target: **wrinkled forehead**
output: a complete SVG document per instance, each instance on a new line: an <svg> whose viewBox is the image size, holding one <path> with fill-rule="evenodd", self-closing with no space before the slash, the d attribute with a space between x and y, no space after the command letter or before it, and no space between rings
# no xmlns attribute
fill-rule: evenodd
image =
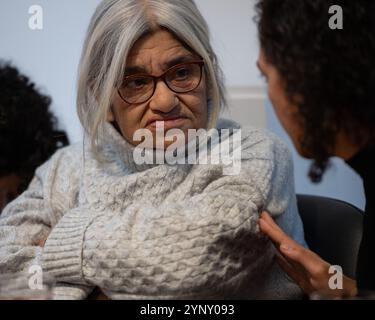
<svg viewBox="0 0 375 320"><path fill-rule="evenodd" d="M126 60L126 73L146 72L150 73L151 72L163 71L177 64L195 59L199 57L196 53L187 46L184 42L179 39L172 33L166 30L162 29L142 36L131 49Z"/></svg>

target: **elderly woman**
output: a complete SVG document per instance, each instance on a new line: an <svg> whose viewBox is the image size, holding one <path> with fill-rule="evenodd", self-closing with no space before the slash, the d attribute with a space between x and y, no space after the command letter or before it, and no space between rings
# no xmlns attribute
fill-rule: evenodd
<svg viewBox="0 0 375 320"><path fill-rule="evenodd" d="M224 175L224 164L139 164L134 159L134 151L141 142L134 135L140 129L147 129L155 139L158 132L157 121L167 129L178 129L186 135L190 129L233 128L239 127L227 121L218 121L218 114L225 101L217 59L211 47L206 23L193 2L186 0L105 0L98 7L90 23L80 66L78 93L78 112L88 139L84 145L76 145L60 150L45 164L39 168L28 190L6 208L0 223L0 272L17 272L38 264L56 279L55 299L84 299L97 286L111 299L162 298L298 298L301 292L281 271L273 259L275 252L270 242L260 234L257 222L261 209L267 209L290 236L303 244L303 230L297 211L290 154L280 141L256 129L243 130L241 144L241 169L238 175ZM147 152L160 151L154 142ZM164 136L164 151L172 142ZM220 137L221 144L230 137Z"/></svg>

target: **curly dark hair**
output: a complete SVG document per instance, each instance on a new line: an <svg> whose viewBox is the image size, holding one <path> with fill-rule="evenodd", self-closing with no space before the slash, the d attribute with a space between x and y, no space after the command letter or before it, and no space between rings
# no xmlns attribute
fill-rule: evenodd
<svg viewBox="0 0 375 320"><path fill-rule="evenodd" d="M35 169L42 164L59 148L68 144L68 139L65 132L57 130L57 123L56 119L52 114L49 109L51 102L50 98L38 92L33 83L25 76L19 73L19 71L8 63L0 62L0 69L0 177L15 174L23 180L22 186L19 188L25 189L32 178L34 174Z"/></svg>
<svg viewBox="0 0 375 320"><path fill-rule="evenodd" d="M315 182L320 181L329 161L338 131L345 132L352 143L362 146L364 142L371 144L375 141L375 0L257 0L257 15L255 19L258 25L260 42L266 61L276 67L285 82L287 98L299 107L298 121L304 131L303 135L302 148L308 151L314 161L310 170L310 178ZM328 9L333 5L341 5L344 15L344 29L331 30L328 23L331 16Z"/></svg>

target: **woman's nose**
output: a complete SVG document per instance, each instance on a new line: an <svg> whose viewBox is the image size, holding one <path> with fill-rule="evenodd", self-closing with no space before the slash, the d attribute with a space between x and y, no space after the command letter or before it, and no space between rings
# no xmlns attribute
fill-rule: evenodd
<svg viewBox="0 0 375 320"><path fill-rule="evenodd" d="M156 85L155 92L149 103L151 109L155 111L163 112L164 113L168 113L172 111L177 105L178 104L178 100L176 98L176 94L171 90L169 88L165 83L164 81L160 80L159 80Z"/></svg>

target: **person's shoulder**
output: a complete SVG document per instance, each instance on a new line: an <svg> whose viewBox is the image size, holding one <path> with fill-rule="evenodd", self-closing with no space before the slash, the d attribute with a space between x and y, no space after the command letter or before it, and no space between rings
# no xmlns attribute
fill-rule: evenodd
<svg viewBox="0 0 375 320"><path fill-rule="evenodd" d="M35 174L44 180L49 180L53 176L59 175L63 175L69 172L76 171L81 166L83 150L83 143L76 143L71 145L58 149L45 163L38 167Z"/></svg>
<svg viewBox="0 0 375 320"><path fill-rule="evenodd" d="M51 158L51 162L56 166L76 167L77 169L77 165L82 162L83 154L83 143L79 142L62 148L56 151L54 155Z"/></svg>
<svg viewBox="0 0 375 320"><path fill-rule="evenodd" d="M83 143L76 143L59 149L52 155L50 159L37 169L33 181L39 182L43 189L44 200L48 202L50 207L55 214L56 217L60 217L65 212L75 203L79 189L80 179L82 168Z"/></svg>
<svg viewBox="0 0 375 320"><path fill-rule="evenodd" d="M68 157L73 159L82 158L83 150L83 144L82 142L78 142L64 147L57 150L53 156L53 157L57 158L64 157L62 158Z"/></svg>
<svg viewBox="0 0 375 320"><path fill-rule="evenodd" d="M285 142L281 140L278 136L271 132L266 129L262 129L248 126L246 127L242 127L241 130L242 153L244 158L256 158L273 161L287 160L291 160L291 153Z"/></svg>
<svg viewBox="0 0 375 320"><path fill-rule="evenodd" d="M258 159L269 160L273 161L282 159L289 160L291 159L291 153L286 144L276 135L266 129L249 126L242 126L233 120L223 119L219 119L217 127L218 130L226 129L233 130L233 134L241 134L241 147L243 160L256 158Z"/></svg>

